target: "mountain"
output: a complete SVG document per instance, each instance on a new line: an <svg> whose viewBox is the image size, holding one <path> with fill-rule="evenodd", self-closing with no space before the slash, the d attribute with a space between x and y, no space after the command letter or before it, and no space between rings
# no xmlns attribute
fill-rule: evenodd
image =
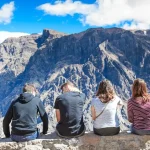
<svg viewBox="0 0 150 150"><path fill-rule="evenodd" d="M0 82L1 80L0 89L0 100L2 103L1 109L5 109L6 108L2 106L4 105L5 107L6 102L2 100L5 98L11 93L13 86L14 88L16 78L24 71L26 66L29 62L30 57L34 55L34 53L38 50L39 46L44 47L49 41L62 36L65 35L65 34L57 32L52 30L44 29L42 35L37 34L33 34L28 36L23 36L19 38L11 38L7 39L1 44L0 45Z"/></svg>
<svg viewBox="0 0 150 150"><path fill-rule="evenodd" d="M4 115L11 101L19 95L23 86L26 82L35 84L39 91L47 111L49 115L49 119L51 124L50 128L52 129L55 125L56 121L55 119L53 105L56 98L61 92L59 88L61 84L70 79L74 83L86 94L87 98L84 108L85 119L88 131L92 129L90 111L90 104L91 100L94 96L100 81L106 78L110 80L113 84L117 94L125 101L127 101L131 94L131 86L135 78L139 77L145 79L145 80L149 86L150 78L149 74L150 70L150 35L148 30L144 35L142 31L130 31L118 28L112 28L108 29L100 28L92 28L83 32L75 34L68 35L49 30L44 30L42 35L38 35L34 34L29 36L22 37L15 39L9 39L0 45L1 59L2 68L0 71L0 79L2 83L0 86L0 99L1 97L0 105L0 109L3 115ZM5 59L6 55L9 59Z"/></svg>

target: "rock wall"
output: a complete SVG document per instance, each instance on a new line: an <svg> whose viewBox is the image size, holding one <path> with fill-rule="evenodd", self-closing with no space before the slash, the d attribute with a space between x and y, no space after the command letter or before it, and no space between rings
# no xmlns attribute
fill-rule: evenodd
<svg viewBox="0 0 150 150"><path fill-rule="evenodd" d="M19 143L13 142L12 143L10 139L1 139L0 142L0 150L149 150L150 148L150 136L139 136L131 134L125 133L121 133L118 135L114 136L110 136L102 137L95 135L92 133L87 133L83 136L78 138L66 139L62 139L58 137L57 136L54 132L53 134L45 135L46 136L41 136L40 139L35 140L27 142L21 142Z"/></svg>

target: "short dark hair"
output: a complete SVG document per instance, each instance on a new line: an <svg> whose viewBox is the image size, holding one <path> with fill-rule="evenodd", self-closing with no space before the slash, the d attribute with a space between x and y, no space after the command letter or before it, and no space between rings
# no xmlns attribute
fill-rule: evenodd
<svg viewBox="0 0 150 150"><path fill-rule="evenodd" d="M31 94L32 91L36 91L36 89L34 85L32 84L30 84L26 83L23 88L23 92L30 92Z"/></svg>

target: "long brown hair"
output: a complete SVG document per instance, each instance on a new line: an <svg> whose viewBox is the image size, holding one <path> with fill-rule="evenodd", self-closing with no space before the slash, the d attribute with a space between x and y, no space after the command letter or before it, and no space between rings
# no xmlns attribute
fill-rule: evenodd
<svg viewBox="0 0 150 150"><path fill-rule="evenodd" d="M100 83L96 96L100 97L98 98L104 100L104 102L107 102L113 99L115 95L115 93L112 83L108 80L104 79L106 80L104 80L101 82Z"/></svg>
<svg viewBox="0 0 150 150"><path fill-rule="evenodd" d="M132 98L136 99L138 97L142 97L143 98L143 102L145 103L149 101L150 101L150 95L148 93L146 82L142 79L138 78L136 80L135 78L132 88Z"/></svg>

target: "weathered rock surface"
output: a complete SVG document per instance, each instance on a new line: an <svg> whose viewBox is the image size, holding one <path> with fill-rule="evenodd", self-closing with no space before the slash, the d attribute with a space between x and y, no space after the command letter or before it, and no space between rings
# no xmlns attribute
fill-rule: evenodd
<svg viewBox="0 0 150 150"><path fill-rule="evenodd" d="M100 28L94 29L89 29L83 32L71 35L57 34L58 33L52 34L52 31L44 30L42 35L35 40L37 48L28 61L20 72L9 81L9 78L6 78L5 81L8 82L6 85L0 86L0 90L5 91L1 88L4 88L6 92L0 94L1 98L0 104L2 113L4 114L8 107L11 101L20 93L23 86L26 82L30 83L34 83L38 89L47 111L49 115L50 125L50 130L52 130L56 123L53 106L55 98L61 93L59 88L61 84L68 80L72 81L86 94L87 100L84 109L85 119L87 130L92 130L92 122L90 114L90 103L92 98L95 94L98 85L100 81L106 78L110 80L113 84L117 94L124 100L127 101L131 94L131 85L134 79L138 77L145 79L149 87L150 79L149 75L150 71L150 37L147 30L146 34L144 34L141 31L133 32L117 28L106 29ZM121 109L122 116L125 121L126 119L124 109ZM4 80L4 77L3 75L0 80ZM127 124L124 122L122 119L122 124ZM16 64L11 65L15 68ZM21 66L20 64L17 65Z"/></svg>
<svg viewBox="0 0 150 150"><path fill-rule="evenodd" d="M1 100L6 97L9 93L11 89L11 83L12 85L14 81L17 76L24 71L25 68L29 61L30 57L34 54L37 49L37 43L34 41L41 35L32 35L28 36L24 36L19 38L10 38L6 40L1 44L0 45L0 84L0 98Z"/></svg>
<svg viewBox="0 0 150 150"><path fill-rule="evenodd" d="M14 83L17 77L23 72L24 72L26 66L29 62L30 57L34 55L34 53L38 50L39 46L43 47L45 46L47 42L65 35L65 34L57 32L52 30L44 29L42 35L37 34L33 34L28 36L23 36L19 38L9 38L5 40L1 45L0 43L0 83L1 81L0 87L0 91L1 111L4 112L6 111L7 107L5 109L5 107L7 104L7 102L2 100L10 94L15 83ZM16 97L17 92L16 94L11 97L11 98Z"/></svg>
<svg viewBox="0 0 150 150"><path fill-rule="evenodd" d="M87 133L83 136L78 138L66 139L61 139L56 135L52 134L43 136L39 139L27 142L18 142L20 143L13 142L12 143L10 139L4 139L0 140L0 150L110 150L149 150L150 148L150 136L139 136L131 134L124 133L118 134L120 135L102 137L95 135L92 133Z"/></svg>

